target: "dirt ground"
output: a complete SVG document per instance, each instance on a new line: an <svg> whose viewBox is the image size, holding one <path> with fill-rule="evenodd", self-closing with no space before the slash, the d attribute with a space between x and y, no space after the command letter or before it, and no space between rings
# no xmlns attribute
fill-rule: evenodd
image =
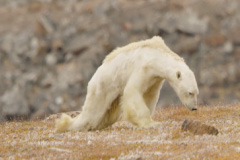
<svg viewBox="0 0 240 160"><path fill-rule="evenodd" d="M103 130L87 132L76 132L56 133L54 130L54 119L59 115L54 115L41 121L6 122L0 124L0 159L112 159L110 160L119 159L182 159L238 159L240 155L240 105L235 106L212 106L214 107L205 106L199 107L198 111L192 112L183 107L172 107L164 109L159 109L155 111L154 118L162 124L159 128L146 128L140 129L135 127L124 121L119 121L112 126ZM196 120L209 125L213 126L218 129L219 133L217 136L204 134L205 135L195 135L189 132L183 132L180 127L185 119Z"/></svg>

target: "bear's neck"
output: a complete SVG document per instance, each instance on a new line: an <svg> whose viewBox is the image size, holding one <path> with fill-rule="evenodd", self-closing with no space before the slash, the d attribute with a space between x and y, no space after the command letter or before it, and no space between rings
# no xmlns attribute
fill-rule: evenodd
<svg viewBox="0 0 240 160"><path fill-rule="evenodd" d="M186 63L183 61L181 61L170 55L160 54L152 60L155 61L151 63L155 71L154 71L157 75L159 77L163 79L166 79L167 81L171 81L176 74L175 73L179 70L180 70L182 63Z"/></svg>

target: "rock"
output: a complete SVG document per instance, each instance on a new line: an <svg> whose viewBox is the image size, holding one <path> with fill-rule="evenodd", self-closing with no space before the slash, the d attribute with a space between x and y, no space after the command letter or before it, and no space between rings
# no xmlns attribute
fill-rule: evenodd
<svg viewBox="0 0 240 160"><path fill-rule="evenodd" d="M215 127L206 125L201 123L201 122L190 120L184 120L183 124L182 125L182 131L189 131L194 134L199 135L208 134L213 135L217 135L219 133L217 129Z"/></svg>
<svg viewBox="0 0 240 160"><path fill-rule="evenodd" d="M178 17L177 29L182 32L189 34L203 34L207 32L208 28L208 24L206 20L201 19L193 12L186 12Z"/></svg>
<svg viewBox="0 0 240 160"><path fill-rule="evenodd" d="M164 15L159 24L159 28L164 31L168 33L172 33L176 31L176 30L189 34L203 34L207 32L208 28L208 24L207 20L201 19L193 12L188 10L189 11L177 13L178 12L169 12L169 13Z"/></svg>
<svg viewBox="0 0 240 160"><path fill-rule="evenodd" d="M62 97L58 97L55 99L55 103L58 105L62 105L63 103L63 98Z"/></svg>
<svg viewBox="0 0 240 160"><path fill-rule="evenodd" d="M125 24L124 22L122 26L124 30L131 30L133 28L131 23L127 22L125 22Z"/></svg>
<svg viewBox="0 0 240 160"><path fill-rule="evenodd" d="M28 6L28 10L31 12L39 12L42 8L42 4L41 3L37 1L32 1L34 2L30 2L30 4Z"/></svg>
<svg viewBox="0 0 240 160"><path fill-rule="evenodd" d="M31 107L31 116L38 117L38 115L42 115L42 113L47 114L53 113L53 110L55 110L55 104L54 100L56 93L57 92L52 89L44 89L34 86L32 88L28 90L27 94L28 100L28 102Z"/></svg>
<svg viewBox="0 0 240 160"><path fill-rule="evenodd" d="M43 108L40 109L36 112L32 114L31 119L32 120L38 120L46 118L47 114L48 116L48 111L45 109L41 109Z"/></svg>
<svg viewBox="0 0 240 160"><path fill-rule="evenodd" d="M47 65L48 65L52 66L56 64L58 60L57 59L56 55L52 53L51 53L47 55L45 60Z"/></svg>
<svg viewBox="0 0 240 160"><path fill-rule="evenodd" d="M46 88L50 88L52 86L54 86L52 85L56 82L56 78L51 72L50 74L49 72L45 74L43 79L42 79L40 83L41 87Z"/></svg>
<svg viewBox="0 0 240 160"><path fill-rule="evenodd" d="M235 52L234 50L234 55L235 59L240 60L240 47L236 47Z"/></svg>
<svg viewBox="0 0 240 160"><path fill-rule="evenodd" d="M51 47L53 51L62 51L64 47L64 44L61 38L56 38L52 40L52 42Z"/></svg>
<svg viewBox="0 0 240 160"><path fill-rule="evenodd" d="M37 52L38 57L39 56L44 55L48 52L48 46L47 42L41 39L40 39L38 44L36 48Z"/></svg>
<svg viewBox="0 0 240 160"><path fill-rule="evenodd" d="M212 35L206 38L205 42L209 45L213 47L219 46L223 44L224 44L225 40L225 37L223 35L219 34L215 35Z"/></svg>
<svg viewBox="0 0 240 160"><path fill-rule="evenodd" d="M181 41L179 41L179 42L176 46L175 48L177 52L177 53L181 54L185 53L192 54L196 52L198 48L199 44L199 38L194 38L196 37L192 38L185 39Z"/></svg>
<svg viewBox="0 0 240 160"><path fill-rule="evenodd" d="M67 44L66 49L65 47L65 52L69 54L70 53L76 55L80 55L78 54L84 53L85 49L86 51L90 45L91 44L93 43L93 39L89 38L86 37L82 35L80 35L73 37Z"/></svg>
<svg viewBox="0 0 240 160"><path fill-rule="evenodd" d="M57 85L59 89L63 90L67 89L71 86L77 85L81 84L84 80L81 74L80 73L81 68L79 67L78 66L77 62L73 63L72 63L60 65L58 67L58 81ZM79 90L81 91L80 87Z"/></svg>
<svg viewBox="0 0 240 160"><path fill-rule="evenodd" d="M178 21L178 17L177 16L179 15L174 14L170 12L170 13L165 15L164 17L163 15L163 20L159 22L159 28L164 31L168 33L172 33L176 31Z"/></svg>
<svg viewBox="0 0 240 160"><path fill-rule="evenodd" d="M10 53L12 51L13 45L13 37L10 35L6 36L3 40L2 45L1 43L1 48L2 52L6 53Z"/></svg>
<svg viewBox="0 0 240 160"><path fill-rule="evenodd" d="M36 28L35 30L37 35L40 36L44 36L48 34L50 34L54 32L56 28L55 24L51 18L50 19L49 15L45 15L47 14L43 15L40 15L37 20L36 23Z"/></svg>
<svg viewBox="0 0 240 160"><path fill-rule="evenodd" d="M224 53L228 54L233 52L233 44L232 43L228 41L229 42L226 42L223 46Z"/></svg>
<svg viewBox="0 0 240 160"><path fill-rule="evenodd" d="M2 109L2 113L5 115L11 115L15 116L16 115L25 116L29 114L30 113L30 109L28 104L24 95L24 90L19 87L18 85L15 85L12 89L8 91L1 97Z"/></svg>
<svg viewBox="0 0 240 160"><path fill-rule="evenodd" d="M238 22L238 25L237 25L230 29L228 36L229 36L230 40L232 40L235 45L240 45L240 35L239 30L240 26Z"/></svg>
<svg viewBox="0 0 240 160"><path fill-rule="evenodd" d="M29 70L29 72L21 75L21 77L19 77L19 82L22 86L26 86L27 84L28 82L28 84L31 83L36 83L39 77L38 73L35 71L30 72Z"/></svg>

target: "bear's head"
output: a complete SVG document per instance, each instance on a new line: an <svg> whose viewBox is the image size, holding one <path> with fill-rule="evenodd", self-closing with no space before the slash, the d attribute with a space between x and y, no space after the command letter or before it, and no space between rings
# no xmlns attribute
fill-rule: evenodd
<svg viewBox="0 0 240 160"><path fill-rule="evenodd" d="M194 74L185 63L186 62L180 62L180 64L175 68L174 68L170 74L169 81L170 84L174 89L181 101L188 109L193 110L197 110L197 96L199 93L199 92L196 80Z"/></svg>

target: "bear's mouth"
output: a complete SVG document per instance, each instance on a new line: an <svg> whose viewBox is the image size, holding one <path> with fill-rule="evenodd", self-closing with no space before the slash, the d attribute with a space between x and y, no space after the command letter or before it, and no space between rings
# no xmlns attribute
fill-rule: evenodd
<svg viewBox="0 0 240 160"><path fill-rule="evenodd" d="M196 111L197 109L197 105L186 105L185 103L186 108L187 108L191 111Z"/></svg>
<svg viewBox="0 0 240 160"><path fill-rule="evenodd" d="M196 111L198 109L196 108L192 108L191 111Z"/></svg>

